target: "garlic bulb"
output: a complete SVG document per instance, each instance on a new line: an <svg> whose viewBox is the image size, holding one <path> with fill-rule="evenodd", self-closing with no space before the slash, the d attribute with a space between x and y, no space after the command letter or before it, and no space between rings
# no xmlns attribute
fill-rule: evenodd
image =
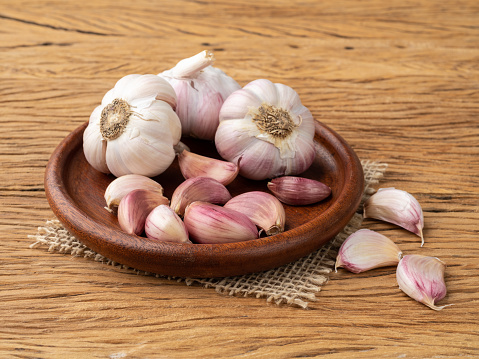
<svg viewBox="0 0 479 359"><path fill-rule="evenodd" d="M85 156L90 165L100 172L111 173L118 177L127 174L136 174L152 177L158 175L168 168L175 158L175 152L173 148L179 141L181 136L181 124L173 108L176 104L176 94L168 82L155 75L138 75L134 74L125 76L117 82L113 89L107 92L103 98L101 105L97 106L91 114L89 124L85 130L83 137L83 147Z"/></svg>
<svg viewBox="0 0 479 359"><path fill-rule="evenodd" d="M182 134L185 136L192 136L200 139L213 140L219 123L219 113L225 99L233 92L241 88L239 84L233 79L217 68L211 66L215 60L213 53L205 50L194 56L180 61L176 66L169 70L163 72L158 75L168 81L173 87L177 95L177 103L176 112L180 119L182 126Z"/></svg>
<svg viewBox="0 0 479 359"><path fill-rule="evenodd" d="M314 140L315 129L313 116L307 108L303 106L297 93L290 87L264 79L260 79L252 82L230 95L221 108L220 117L220 123L215 138L216 147L220 155L229 162L237 163L241 156L240 175L250 179L259 180L276 177L283 175L292 175L301 173L310 167L315 157Z"/></svg>
<svg viewBox="0 0 479 359"><path fill-rule="evenodd" d="M414 255L405 255L401 260L398 265L396 273L397 281L400 289L406 294L417 301L422 303L434 310L440 310L449 305L437 306L436 303L445 297L447 292L446 285L444 279L445 265L442 261L435 257L431 257L412 254Z"/></svg>
<svg viewBox="0 0 479 359"><path fill-rule="evenodd" d="M396 244L384 235L368 229L360 229L349 236L343 243L340 248L336 261L335 270L340 267L344 268L353 273L359 273L376 268L388 266L393 266L398 264L402 256L402 252Z"/></svg>
<svg viewBox="0 0 479 359"><path fill-rule="evenodd" d="M421 248L424 244L423 230L424 224L423 211L418 201L412 195L405 191L392 188L381 188L366 201L364 205L364 218L373 218L395 224L421 237Z"/></svg>

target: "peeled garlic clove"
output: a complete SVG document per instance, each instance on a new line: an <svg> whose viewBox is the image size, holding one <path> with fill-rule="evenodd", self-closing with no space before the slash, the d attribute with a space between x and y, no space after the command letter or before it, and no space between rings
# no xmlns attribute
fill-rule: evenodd
<svg viewBox="0 0 479 359"><path fill-rule="evenodd" d="M212 244L237 242L255 239L259 237L258 231L255 224L245 215L239 212L233 210L209 203L197 201L190 204L186 209L184 218L184 222L192 241L198 243L208 243Z"/></svg>
<svg viewBox="0 0 479 359"><path fill-rule="evenodd" d="M343 243L340 248L336 261L335 270L340 267L344 268L353 273L360 273L372 269L381 267L397 265L399 263L402 253L398 246L387 237L374 231L366 229L361 229L350 235Z"/></svg>
<svg viewBox="0 0 479 359"><path fill-rule="evenodd" d="M239 171L239 167L233 163L202 156L191 152L187 150L183 150L178 156L179 166L183 176L187 179L195 177L209 177L214 179L226 186L232 182L237 176Z"/></svg>
<svg viewBox="0 0 479 359"><path fill-rule="evenodd" d="M110 211L116 212L119 204L122 198L130 192L137 189L143 189L157 192L161 195L163 195L163 187L159 183L148 177L140 175L131 174L129 175L125 175L117 178L111 182L105 191L104 197L107 204L106 208Z"/></svg>
<svg viewBox="0 0 479 359"><path fill-rule="evenodd" d="M186 180L176 188L172 196L170 206L178 215L183 216L186 208L189 204L195 201L200 201L218 204L224 204L231 199L231 195L224 185L212 178L206 177L195 177Z"/></svg>
<svg viewBox="0 0 479 359"><path fill-rule="evenodd" d="M318 181L301 177L285 176L272 179L267 185L268 189L283 203L291 205L309 205L321 201L329 196L331 192L330 187Z"/></svg>
<svg viewBox="0 0 479 359"><path fill-rule="evenodd" d="M279 200L270 194L259 191L253 191L251 192L247 192L234 197L225 204L223 208L228 208L242 213L248 217L252 222L265 231L268 236L277 234L284 231L285 223L285 211L283 206Z"/></svg>
<svg viewBox="0 0 479 359"><path fill-rule="evenodd" d="M444 298L447 292L444 277L445 265L442 261L435 257L431 257L419 255L405 255L398 264L396 275L398 284L400 289L410 297L418 301L435 310L440 310L447 306L436 306L436 302Z"/></svg>
<svg viewBox="0 0 479 359"><path fill-rule="evenodd" d="M168 199L158 192L143 189L139 189L130 192L121 200L118 209L118 219L121 229L130 234L140 235L144 232L146 218L154 208L160 205L168 205Z"/></svg>
<svg viewBox="0 0 479 359"><path fill-rule="evenodd" d="M412 195L405 191L392 188L384 188L379 190L366 201L364 205L364 218L372 218L381 220L395 224L421 237L421 248L424 244L423 230L424 224L423 211L418 201Z"/></svg>
<svg viewBox="0 0 479 359"><path fill-rule="evenodd" d="M146 219L145 226L145 232L148 238L164 242L190 243L185 225L178 215L167 205L160 205L152 210Z"/></svg>

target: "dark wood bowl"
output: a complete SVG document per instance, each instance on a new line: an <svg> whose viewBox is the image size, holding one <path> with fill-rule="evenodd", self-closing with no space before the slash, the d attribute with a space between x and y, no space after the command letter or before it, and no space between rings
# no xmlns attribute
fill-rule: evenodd
<svg viewBox="0 0 479 359"><path fill-rule="evenodd" d="M46 196L54 213L63 225L84 244L91 249L116 262L141 270L164 275L187 277L220 277L238 275L271 269L296 260L318 249L340 232L354 214L360 202L364 186L364 179L361 164L353 150L338 134L323 124L317 122L315 135L317 155L311 168L300 176L319 180L332 188L332 195L318 204L299 207L285 205L286 217L286 230L281 234L244 242L220 244L191 244L159 243L143 237L126 234L120 229L116 216L105 210L104 190L115 177L98 172L89 165L83 154L83 132L87 124L83 124L64 139L54 151L46 168L45 179ZM170 199L174 190L183 180L176 159L167 171L155 178L165 189L165 195ZM258 190L268 192L267 181L252 181L239 176L227 187L233 196L247 191ZM193 152L212 157L219 158L213 142L190 139L183 139Z"/></svg>

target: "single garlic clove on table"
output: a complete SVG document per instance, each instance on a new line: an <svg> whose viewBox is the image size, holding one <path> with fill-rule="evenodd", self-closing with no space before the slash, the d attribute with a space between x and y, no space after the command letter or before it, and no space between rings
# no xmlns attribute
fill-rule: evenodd
<svg viewBox="0 0 479 359"><path fill-rule="evenodd" d="M200 201L218 204L224 204L231 199L231 195L224 185L212 178L206 177L195 177L186 180L176 188L172 196L170 207L179 215L183 217L186 207L194 201Z"/></svg>
<svg viewBox="0 0 479 359"><path fill-rule="evenodd" d="M258 231L255 224L245 215L239 212L233 210L209 203L196 201L190 204L186 209L184 218L184 222L192 241L198 243L210 243L208 244L237 242L255 239L259 237Z"/></svg>
<svg viewBox="0 0 479 359"><path fill-rule="evenodd" d="M364 218L373 218L395 224L421 237L421 248L424 244L423 230L424 224L423 211L418 201L412 195L405 191L392 188L381 188L367 200L364 205Z"/></svg>
<svg viewBox="0 0 479 359"><path fill-rule="evenodd" d="M267 185L268 189L283 203L291 205L307 205L316 203L323 200L328 197L331 193L330 187L318 181L301 177L287 176L272 179Z"/></svg>
<svg viewBox="0 0 479 359"><path fill-rule="evenodd" d="M132 234L140 235L144 232L146 218L154 208L160 205L168 205L168 199L161 194L155 191L151 191L142 189L138 189L127 194L120 202L118 209L118 220L121 228L127 233Z"/></svg>
<svg viewBox="0 0 479 359"><path fill-rule="evenodd" d="M134 174L129 174L117 178L111 182L105 191L104 197L107 204L107 209L112 212L116 212L121 199L130 192L137 189L143 189L157 192L161 195L163 195L163 187L159 183L148 177Z"/></svg>
<svg viewBox="0 0 479 359"><path fill-rule="evenodd" d="M219 160L199 155L191 152L187 150L183 150L178 156L179 167L185 179L196 177L209 177L214 179L226 186L232 182L235 179L239 172L239 168L236 164L226 161Z"/></svg>
<svg viewBox="0 0 479 359"><path fill-rule="evenodd" d="M271 194L259 191L250 191L234 197L225 204L223 208L228 208L242 213L252 220L251 221L264 231L268 236L277 234L284 231L285 223L285 211L283 206L278 199L271 195Z"/></svg>
<svg viewBox="0 0 479 359"><path fill-rule="evenodd" d="M188 236L188 233L184 224L180 217L167 205L160 205L152 210L146 219L145 226L145 232L148 238L163 242L190 243Z"/></svg>
<svg viewBox="0 0 479 359"><path fill-rule="evenodd" d="M444 279L444 274L446 265L438 258L419 255L405 255L398 264L396 275L398 284L400 289L406 294L417 301L422 303L434 310L440 310L449 305L437 306L436 303L445 297L447 292L446 285Z"/></svg>
<svg viewBox="0 0 479 359"><path fill-rule="evenodd" d="M353 273L359 273L376 268L395 265L399 263L402 253L398 246L387 237L374 231L366 229L361 229L350 235L343 243L340 248L336 261L335 270L340 267L344 268Z"/></svg>

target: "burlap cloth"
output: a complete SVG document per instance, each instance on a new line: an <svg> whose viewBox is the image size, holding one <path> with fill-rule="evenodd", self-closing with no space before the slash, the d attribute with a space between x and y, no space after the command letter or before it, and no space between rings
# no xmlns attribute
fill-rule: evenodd
<svg viewBox="0 0 479 359"><path fill-rule="evenodd" d="M372 186L378 183L386 170L388 164L370 161L362 161L365 179L365 188L362 199L357 211L349 222L335 238L318 250L292 263L268 271L233 277L197 279L155 276L184 283L188 285L199 284L207 288L213 288L219 293L234 296L254 296L258 298L265 298L268 303L284 304L307 308L309 302L317 300L316 294L328 280L328 274L333 270L337 252L343 241L351 234L360 228L363 219L362 214L362 207L365 200L371 196L375 191ZM43 227L39 227L37 233L28 237L36 241L29 247L34 248L42 246L47 247L48 251L69 254L90 259L110 265L125 267L108 259L85 246L66 230L57 219L47 221ZM149 273L138 271L133 268L126 268L145 275L152 275Z"/></svg>

